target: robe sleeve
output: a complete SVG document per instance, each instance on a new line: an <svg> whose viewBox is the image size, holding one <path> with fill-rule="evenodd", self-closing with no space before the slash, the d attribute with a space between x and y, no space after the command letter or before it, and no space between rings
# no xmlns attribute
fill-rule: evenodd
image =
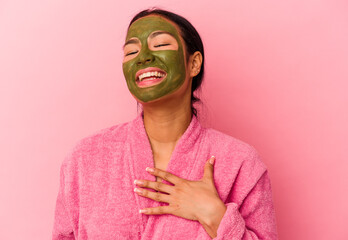
<svg viewBox="0 0 348 240"><path fill-rule="evenodd" d="M240 169L234 184L225 204L227 209L220 223L217 231L217 235L213 240L254 240L261 239L274 240L278 239L275 214L272 197L271 184L266 166L260 161L258 154L254 151L251 161L247 161Z"/></svg>
<svg viewBox="0 0 348 240"><path fill-rule="evenodd" d="M65 194L66 190L65 173L65 166L64 161L63 163L60 170L60 183L58 195L56 201L55 212L53 230L52 236L52 240L75 240L73 229L71 222L71 219L67 207Z"/></svg>

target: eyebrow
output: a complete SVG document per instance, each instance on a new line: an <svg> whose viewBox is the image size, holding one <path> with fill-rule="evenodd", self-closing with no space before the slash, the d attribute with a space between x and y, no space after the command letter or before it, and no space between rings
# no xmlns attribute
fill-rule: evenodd
<svg viewBox="0 0 348 240"><path fill-rule="evenodd" d="M155 32L151 34L150 35L149 37L150 39L154 38L159 35L163 34L167 34L173 37L174 39L175 37L172 33L165 31L158 31L156 32ZM127 40L123 46L123 50L125 46L129 44L135 44L141 42L137 39L131 39Z"/></svg>
<svg viewBox="0 0 348 240"><path fill-rule="evenodd" d="M150 34L149 38L151 39L161 34L166 34L171 35L174 39L175 37L172 33L165 31L156 31L158 32L153 32L155 33Z"/></svg>
<svg viewBox="0 0 348 240"><path fill-rule="evenodd" d="M135 44L141 42L137 39L130 39L128 40L127 40L123 46L123 49L126 45L131 44Z"/></svg>

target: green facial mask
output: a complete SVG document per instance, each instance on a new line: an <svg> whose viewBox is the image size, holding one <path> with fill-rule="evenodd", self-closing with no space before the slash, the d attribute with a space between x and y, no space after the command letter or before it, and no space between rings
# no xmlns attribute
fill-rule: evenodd
<svg viewBox="0 0 348 240"><path fill-rule="evenodd" d="M137 38L141 43L141 48L139 54L134 58L123 63L123 71L127 84L129 90L135 97L143 102L148 102L169 94L173 92L177 89L184 83L186 75L184 51L177 29L167 20L158 16L147 16L134 22L129 29L127 34L126 41L132 38ZM165 31L171 33L178 43L178 50L159 50L153 51L148 48L148 36L155 31ZM155 67L159 68L167 73L167 76L157 85L141 88L136 84L136 74L140 69L144 69L150 67ZM150 59L146 62L141 60L145 59Z"/></svg>

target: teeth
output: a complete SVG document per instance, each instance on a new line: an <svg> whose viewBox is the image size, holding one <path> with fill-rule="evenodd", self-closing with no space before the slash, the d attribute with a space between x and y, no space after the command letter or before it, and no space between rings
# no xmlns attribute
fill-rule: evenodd
<svg viewBox="0 0 348 240"><path fill-rule="evenodd" d="M152 76L159 77L163 77L166 75L160 72L155 71L153 72L147 72L140 75L139 76L139 81L142 81L142 79L148 77Z"/></svg>

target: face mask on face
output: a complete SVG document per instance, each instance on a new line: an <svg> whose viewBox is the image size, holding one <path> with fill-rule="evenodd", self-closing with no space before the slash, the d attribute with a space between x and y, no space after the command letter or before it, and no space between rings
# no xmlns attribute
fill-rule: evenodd
<svg viewBox="0 0 348 240"><path fill-rule="evenodd" d="M159 16L149 16L136 20L128 30L124 51L123 72L130 92L139 100L143 102L147 102L158 99L175 91L184 83L186 75L184 51L180 36L176 28L167 20Z"/></svg>

